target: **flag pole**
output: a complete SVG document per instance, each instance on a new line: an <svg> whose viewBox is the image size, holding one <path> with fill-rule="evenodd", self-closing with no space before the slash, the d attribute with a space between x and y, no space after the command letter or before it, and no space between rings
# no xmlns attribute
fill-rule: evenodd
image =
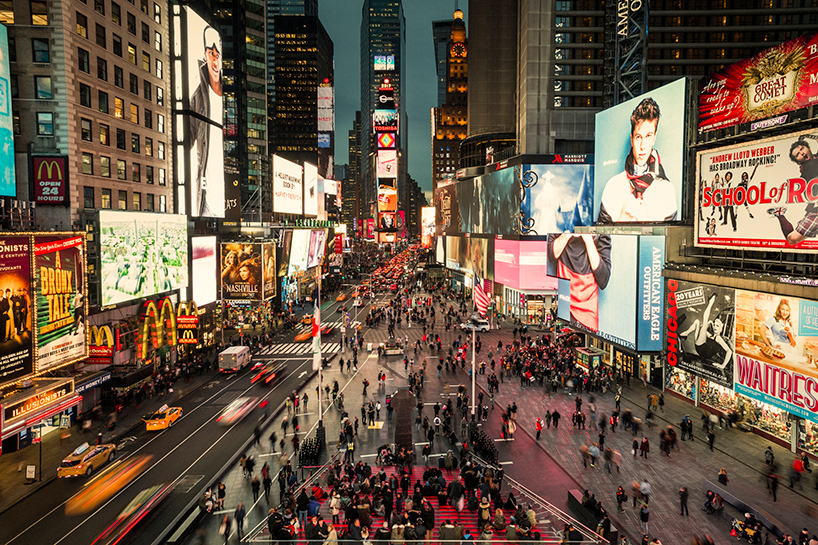
<svg viewBox="0 0 818 545"><path fill-rule="evenodd" d="M313 341L313 369L317 367L318 375L318 429L323 428L323 416L322 393L323 386L322 371L323 367L321 353L321 325L320 321L321 299L321 285L322 277L320 265L319 264L317 293L316 300L316 308L317 318L315 315L312 319L317 320L317 332Z"/></svg>

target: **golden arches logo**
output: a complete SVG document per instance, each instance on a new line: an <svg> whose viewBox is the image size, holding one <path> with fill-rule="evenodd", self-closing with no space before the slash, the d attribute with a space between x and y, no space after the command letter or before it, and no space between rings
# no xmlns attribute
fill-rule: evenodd
<svg viewBox="0 0 818 545"><path fill-rule="evenodd" d="M50 160L42 160L39 165L37 172L37 176L39 180L63 180L63 175L61 169L60 162L54 158ZM52 177L52 172L55 168L58 176L55 178ZM47 177L43 179L42 173L45 166Z"/></svg>
<svg viewBox="0 0 818 545"><path fill-rule="evenodd" d="M183 301L178 304L177 309L177 317L186 316L194 316L198 317L198 309L197 304L193 301Z"/></svg>
<svg viewBox="0 0 818 545"><path fill-rule="evenodd" d="M169 298L165 298L160 303L158 309L155 301L146 301L143 305L141 327L138 331L138 358L146 359L150 342L153 349L157 348L166 341L169 346L175 346L177 342L177 332L176 315L174 311L173 304Z"/></svg>
<svg viewBox="0 0 818 545"><path fill-rule="evenodd" d="M114 337L110 327L105 325L100 327L96 326L91 326L89 330L89 345L94 346L101 347L105 346L113 348L114 346Z"/></svg>

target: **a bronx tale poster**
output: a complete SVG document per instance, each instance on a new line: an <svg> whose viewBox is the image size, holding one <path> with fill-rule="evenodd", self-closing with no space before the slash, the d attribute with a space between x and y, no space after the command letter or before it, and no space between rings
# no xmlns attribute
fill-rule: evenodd
<svg viewBox="0 0 818 545"><path fill-rule="evenodd" d="M86 307L84 269L84 245L82 236L36 236L34 240L35 275L36 281L35 295L37 322L37 372L67 364L87 356L86 327Z"/></svg>
<svg viewBox="0 0 818 545"><path fill-rule="evenodd" d="M31 374L33 370L31 319L30 313L31 303L29 294L31 274L31 268L28 236L2 236L0 240L0 382L7 382Z"/></svg>

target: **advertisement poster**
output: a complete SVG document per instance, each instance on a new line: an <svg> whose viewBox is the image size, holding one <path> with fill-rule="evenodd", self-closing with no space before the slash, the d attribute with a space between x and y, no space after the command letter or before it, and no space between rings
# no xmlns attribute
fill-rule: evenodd
<svg viewBox="0 0 818 545"><path fill-rule="evenodd" d="M494 255L495 251L493 238L488 238L448 236L446 240L446 267L470 274L482 280L495 280L493 263L489 256Z"/></svg>
<svg viewBox="0 0 818 545"><path fill-rule="evenodd" d="M34 294L37 334L37 373L71 363L87 356L86 329L87 304L85 296L84 241L82 236L37 236L34 241L35 277L37 282Z"/></svg>
<svg viewBox="0 0 818 545"><path fill-rule="evenodd" d="M559 309L562 316L569 316L570 325L631 349L636 349L637 254L638 250L638 236L597 234L548 234L548 258L547 271L549 276L569 281L568 308L565 310L561 294Z"/></svg>
<svg viewBox="0 0 818 545"><path fill-rule="evenodd" d="M466 233L510 235L519 233L520 194L514 168L508 168L475 178L456 183L459 209L462 225L462 232Z"/></svg>
<svg viewBox="0 0 818 545"><path fill-rule="evenodd" d="M307 262L307 269L321 265L325 251L326 239L326 231L322 230L313 230L310 234L309 248Z"/></svg>
<svg viewBox="0 0 818 545"><path fill-rule="evenodd" d="M30 310L31 306L30 291L31 268L29 252L29 236L12 236L0 239L0 263L2 267L0 274L0 381L7 382L33 373L32 335Z"/></svg>
<svg viewBox="0 0 818 545"><path fill-rule="evenodd" d="M398 132L398 123L399 116L398 111L394 109L375 109L373 113L373 130L376 132Z"/></svg>
<svg viewBox="0 0 818 545"><path fill-rule="evenodd" d="M424 249L430 249L435 235L435 207L421 207L421 244Z"/></svg>
<svg viewBox="0 0 818 545"><path fill-rule="evenodd" d="M448 185L440 186L434 190L434 204L436 211L436 230L439 230L437 235L460 233L462 222L461 220L458 201L457 184L450 184Z"/></svg>
<svg viewBox="0 0 818 545"><path fill-rule="evenodd" d="M261 300L262 296L261 290L262 282L262 265L261 244L255 243L221 243L222 262L221 271L222 299L246 301Z"/></svg>
<svg viewBox="0 0 818 545"><path fill-rule="evenodd" d="M288 270L290 258L290 252L293 235L293 230L284 230L280 232L278 245L280 250L278 265L278 277L283 277L288 276Z"/></svg>
<svg viewBox="0 0 818 545"><path fill-rule="evenodd" d="M495 247L494 254L494 281L509 287L517 289L544 291L556 291L558 287L558 279L544 274L547 267L547 241L528 240L524 241L497 239L494 243Z"/></svg>
<svg viewBox="0 0 818 545"><path fill-rule="evenodd" d="M106 306L174 290L188 285L188 241L186 216L143 212L111 211L99 211L100 237L101 287L102 305Z"/></svg>
<svg viewBox="0 0 818 545"><path fill-rule="evenodd" d="M273 211L277 213L303 214L302 180L303 176L303 168L299 165L274 154L272 163L273 175L273 191L274 195L273 204Z"/></svg>
<svg viewBox="0 0 818 545"><path fill-rule="evenodd" d="M680 212L683 178L686 90L686 79L680 79L596 114L595 121L596 127L594 185L594 216L598 223L673 222L682 220Z"/></svg>
<svg viewBox="0 0 818 545"><path fill-rule="evenodd" d="M318 171L317 166L309 163L304 163L304 215L318 216Z"/></svg>
<svg viewBox="0 0 818 545"><path fill-rule="evenodd" d="M737 392L762 402L773 405L814 422L818 422L818 339L818 302L751 291L736 290L736 330L735 345L736 355L735 388Z"/></svg>
<svg viewBox="0 0 818 545"><path fill-rule="evenodd" d="M0 196L16 197L15 157L13 131L12 102L10 83L10 75L8 31L6 26L0 25L0 68L0 175Z"/></svg>
<svg viewBox="0 0 818 545"><path fill-rule="evenodd" d="M698 154L697 201L697 214L694 219L696 245L724 248L781 249L790 252L808 252L818 249L818 181L818 130L811 130L710 151Z"/></svg>
<svg viewBox="0 0 818 545"><path fill-rule="evenodd" d="M189 140L187 153L190 159L190 178L192 185L190 189L191 214L195 216L224 218L225 214L225 185L223 149L223 112L222 59L224 51L220 34L189 7L184 7L187 21L187 36L190 47L185 49L186 53L189 109L193 115L189 115Z"/></svg>
<svg viewBox="0 0 818 545"><path fill-rule="evenodd" d="M193 262L192 267L192 278L193 298L197 305L202 307L217 300L218 294L217 274L218 268L217 239L214 235L205 237L193 237L191 250Z"/></svg>
<svg viewBox="0 0 818 545"><path fill-rule="evenodd" d="M651 235L641 235L639 239L638 303L637 314L637 347L639 351L662 351L662 346L664 295L664 279L662 275L665 259L665 236Z"/></svg>
<svg viewBox="0 0 818 545"><path fill-rule="evenodd" d="M535 235L562 232L573 232L575 226L584 226L593 225L593 163L593 156L587 155L571 156L570 162L565 162L565 156L552 156L553 164L522 165L520 183L522 190L521 214L522 222L521 230L523 234Z"/></svg>
<svg viewBox="0 0 818 545"><path fill-rule="evenodd" d="M667 355L667 363L672 367L676 366L688 372L695 374L729 388L733 387L733 351L735 344L735 290L706 284L698 284L668 279L666 290L666 325L665 340Z"/></svg>
<svg viewBox="0 0 818 545"><path fill-rule="evenodd" d="M764 51L750 58L745 59L705 78L699 98L699 131L706 131L723 128L772 116L810 106L818 102L818 33L799 37Z"/></svg>
<svg viewBox="0 0 818 545"><path fill-rule="evenodd" d="M379 217L377 230L382 231L395 231L397 228L397 212L379 212L378 217Z"/></svg>
<svg viewBox="0 0 818 545"><path fill-rule="evenodd" d="M271 243L264 243L262 247L263 279L262 298L265 300L276 296L277 276L276 253L276 245Z"/></svg>
<svg viewBox="0 0 818 545"><path fill-rule="evenodd" d="M68 203L69 179L69 172L67 166L67 156L33 156L32 161L32 166L34 197L34 202L39 205L64 205Z"/></svg>
<svg viewBox="0 0 818 545"><path fill-rule="evenodd" d="M372 218L364 220L365 224L364 229L364 237L368 239L374 238L374 234L375 222Z"/></svg>
<svg viewBox="0 0 818 545"><path fill-rule="evenodd" d="M377 133L376 138L377 146L378 150L387 149L396 149L396 138L394 134L395 133L387 132L385 133Z"/></svg>
<svg viewBox="0 0 818 545"><path fill-rule="evenodd" d="M392 178L378 179L378 210L382 212L393 212L397 210L397 205L398 197L396 185L396 179Z"/></svg>
<svg viewBox="0 0 818 545"><path fill-rule="evenodd" d="M377 152L377 174L378 178L397 178L397 150L381 150Z"/></svg>
<svg viewBox="0 0 818 545"><path fill-rule="evenodd" d="M396 217L397 223L397 227L398 231L397 235L401 238L406 239L407 235L405 216L405 210L399 210Z"/></svg>
<svg viewBox="0 0 818 545"><path fill-rule="evenodd" d="M287 276L294 276L299 272L306 271L307 267L308 253L310 243L311 231L304 229L297 229L293 231L288 272Z"/></svg>
<svg viewBox="0 0 818 545"><path fill-rule="evenodd" d="M442 265L446 264L445 256L446 252L446 237L442 236L438 236L436 241L435 256L435 262Z"/></svg>
<svg viewBox="0 0 818 545"><path fill-rule="evenodd" d="M495 266L495 276L494 281L507 287L519 288L519 241L514 240L496 239L495 244L494 258Z"/></svg>

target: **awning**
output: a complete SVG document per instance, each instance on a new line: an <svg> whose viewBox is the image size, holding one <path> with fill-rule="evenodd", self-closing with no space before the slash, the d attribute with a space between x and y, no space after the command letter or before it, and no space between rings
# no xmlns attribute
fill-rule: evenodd
<svg viewBox="0 0 818 545"><path fill-rule="evenodd" d="M38 413L26 416L26 418L20 420L9 424L6 428L2 429L2 435L1 439L4 440L39 422L79 404L83 400L83 395L76 395L70 398L50 407L46 406Z"/></svg>

